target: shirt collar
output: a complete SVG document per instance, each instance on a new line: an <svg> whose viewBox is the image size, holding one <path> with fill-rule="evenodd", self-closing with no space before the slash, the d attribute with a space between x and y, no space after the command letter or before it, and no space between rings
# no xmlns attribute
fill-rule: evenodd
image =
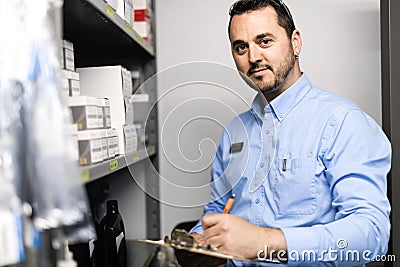
<svg viewBox="0 0 400 267"><path fill-rule="evenodd" d="M300 78L290 87L269 103L265 99L260 90L254 99L251 107L251 111L256 117L262 121L265 114L270 113L280 121L282 121L289 113L301 100L304 97L311 87L311 83L305 74L302 74Z"/></svg>

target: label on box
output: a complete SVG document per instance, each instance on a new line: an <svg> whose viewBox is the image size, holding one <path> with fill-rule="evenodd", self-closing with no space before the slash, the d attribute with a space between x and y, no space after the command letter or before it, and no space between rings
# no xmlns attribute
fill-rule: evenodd
<svg viewBox="0 0 400 267"><path fill-rule="evenodd" d="M114 158L115 156L114 141L114 137L109 137L107 138L108 150L108 157L110 158Z"/></svg>
<svg viewBox="0 0 400 267"><path fill-rule="evenodd" d="M67 40L63 40L62 45L62 47L69 50L74 51L73 43Z"/></svg>
<svg viewBox="0 0 400 267"><path fill-rule="evenodd" d="M66 49L62 49L64 50L64 57L65 69L73 71L75 70L74 63L74 52L70 50Z"/></svg>
<svg viewBox="0 0 400 267"><path fill-rule="evenodd" d="M147 15L149 15L147 11L147 9L135 9L134 12L134 21L144 21L149 20L149 16Z"/></svg>
<svg viewBox="0 0 400 267"><path fill-rule="evenodd" d="M108 150L108 145L107 138L103 138L102 141L102 148L103 160L107 160L108 158L109 153Z"/></svg>
<svg viewBox="0 0 400 267"><path fill-rule="evenodd" d="M70 92L70 96L79 96L80 94L80 84L79 80L69 80L69 86Z"/></svg>
<svg viewBox="0 0 400 267"><path fill-rule="evenodd" d="M132 125L134 121L134 109L133 102L130 101L131 98L127 97L124 97L125 109L125 124L128 125Z"/></svg>
<svg viewBox="0 0 400 267"><path fill-rule="evenodd" d="M129 71L124 68L122 68L122 77L123 95L126 96L131 96L132 94L132 80L130 71Z"/></svg>
<svg viewBox="0 0 400 267"><path fill-rule="evenodd" d="M111 128L111 120L110 107L105 107L103 108L104 116L104 127L107 128Z"/></svg>
<svg viewBox="0 0 400 267"><path fill-rule="evenodd" d="M134 19L134 14L133 0L124 0L125 8L124 16L126 21L132 27L133 27Z"/></svg>
<svg viewBox="0 0 400 267"><path fill-rule="evenodd" d="M124 131L125 147L125 153L130 153L137 150L137 138L136 127L133 125L123 126Z"/></svg>
<svg viewBox="0 0 400 267"><path fill-rule="evenodd" d="M94 163L100 162L103 161L102 144L102 140L100 139L96 140L90 140L90 154L91 162Z"/></svg>
<svg viewBox="0 0 400 267"><path fill-rule="evenodd" d="M119 155L120 152L119 147L119 140L118 136L116 136L112 139L114 139L114 153L115 155Z"/></svg>
<svg viewBox="0 0 400 267"><path fill-rule="evenodd" d="M98 107L94 106L87 106L85 107L86 117L86 121L87 129L90 129L99 128L98 117Z"/></svg>
<svg viewBox="0 0 400 267"><path fill-rule="evenodd" d="M97 118L98 128L104 128L103 110L103 108L99 106L98 108L97 106Z"/></svg>

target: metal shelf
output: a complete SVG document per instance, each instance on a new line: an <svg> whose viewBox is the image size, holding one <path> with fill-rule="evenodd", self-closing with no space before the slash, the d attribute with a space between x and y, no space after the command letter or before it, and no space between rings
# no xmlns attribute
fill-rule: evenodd
<svg viewBox="0 0 400 267"><path fill-rule="evenodd" d="M64 1L63 16L64 39L71 40L74 44L75 55L77 59L76 66L81 67L105 64L125 63L120 61L129 58L125 65L128 65L132 58L142 58L146 61L154 57L154 49L152 45L146 41L122 18L106 3L102 0L70 0Z"/></svg>
<svg viewBox="0 0 400 267"><path fill-rule="evenodd" d="M147 149L140 150L135 152L124 155L120 155L113 159L108 160L97 164L81 167L81 178L83 182L91 182L117 171L121 169L136 163L151 156L155 155L156 151L154 146L148 146Z"/></svg>

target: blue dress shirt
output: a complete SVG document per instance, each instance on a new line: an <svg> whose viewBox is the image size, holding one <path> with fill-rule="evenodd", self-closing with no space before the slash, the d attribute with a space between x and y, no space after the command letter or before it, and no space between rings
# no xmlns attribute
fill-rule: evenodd
<svg viewBox="0 0 400 267"><path fill-rule="evenodd" d="M249 110L235 118L225 129L215 156L211 173L211 202L204 207L204 214L221 213L227 200L233 194L237 195L230 213L241 217L258 226L280 228L286 239L288 255L288 264L307 266L323 263L330 265L361 265L386 252L390 231L390 205L386 195L386 176L390 169L391 161L391 145L377 123L352 102L317 88L312 85L304 73L299 80L267 105L262 94L257 95ZM203 233L201 219L191 232ZM235 266L247 266L248 262L235 262ZM265 263L259 264L251 263L251 266L265 266Z"/></svg>

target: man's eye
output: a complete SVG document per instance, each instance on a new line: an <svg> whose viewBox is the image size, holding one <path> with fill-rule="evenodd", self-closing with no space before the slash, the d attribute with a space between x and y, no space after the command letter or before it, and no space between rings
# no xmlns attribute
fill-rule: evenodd
<svg viewBox="0 0 400 267"><path fill-rule="evenodd" d="M238 54L241 55L245 53L247 49L247 46L245 45L240 45L236 46L236 49L235 49Z"/></svg>
<svg viewBox="0 0 400 267"><path fill-rule="evenodd" d="M263 39L260 41L260 45L264 47L266 47L270 45L271 43L271 39Z"/></svg>

